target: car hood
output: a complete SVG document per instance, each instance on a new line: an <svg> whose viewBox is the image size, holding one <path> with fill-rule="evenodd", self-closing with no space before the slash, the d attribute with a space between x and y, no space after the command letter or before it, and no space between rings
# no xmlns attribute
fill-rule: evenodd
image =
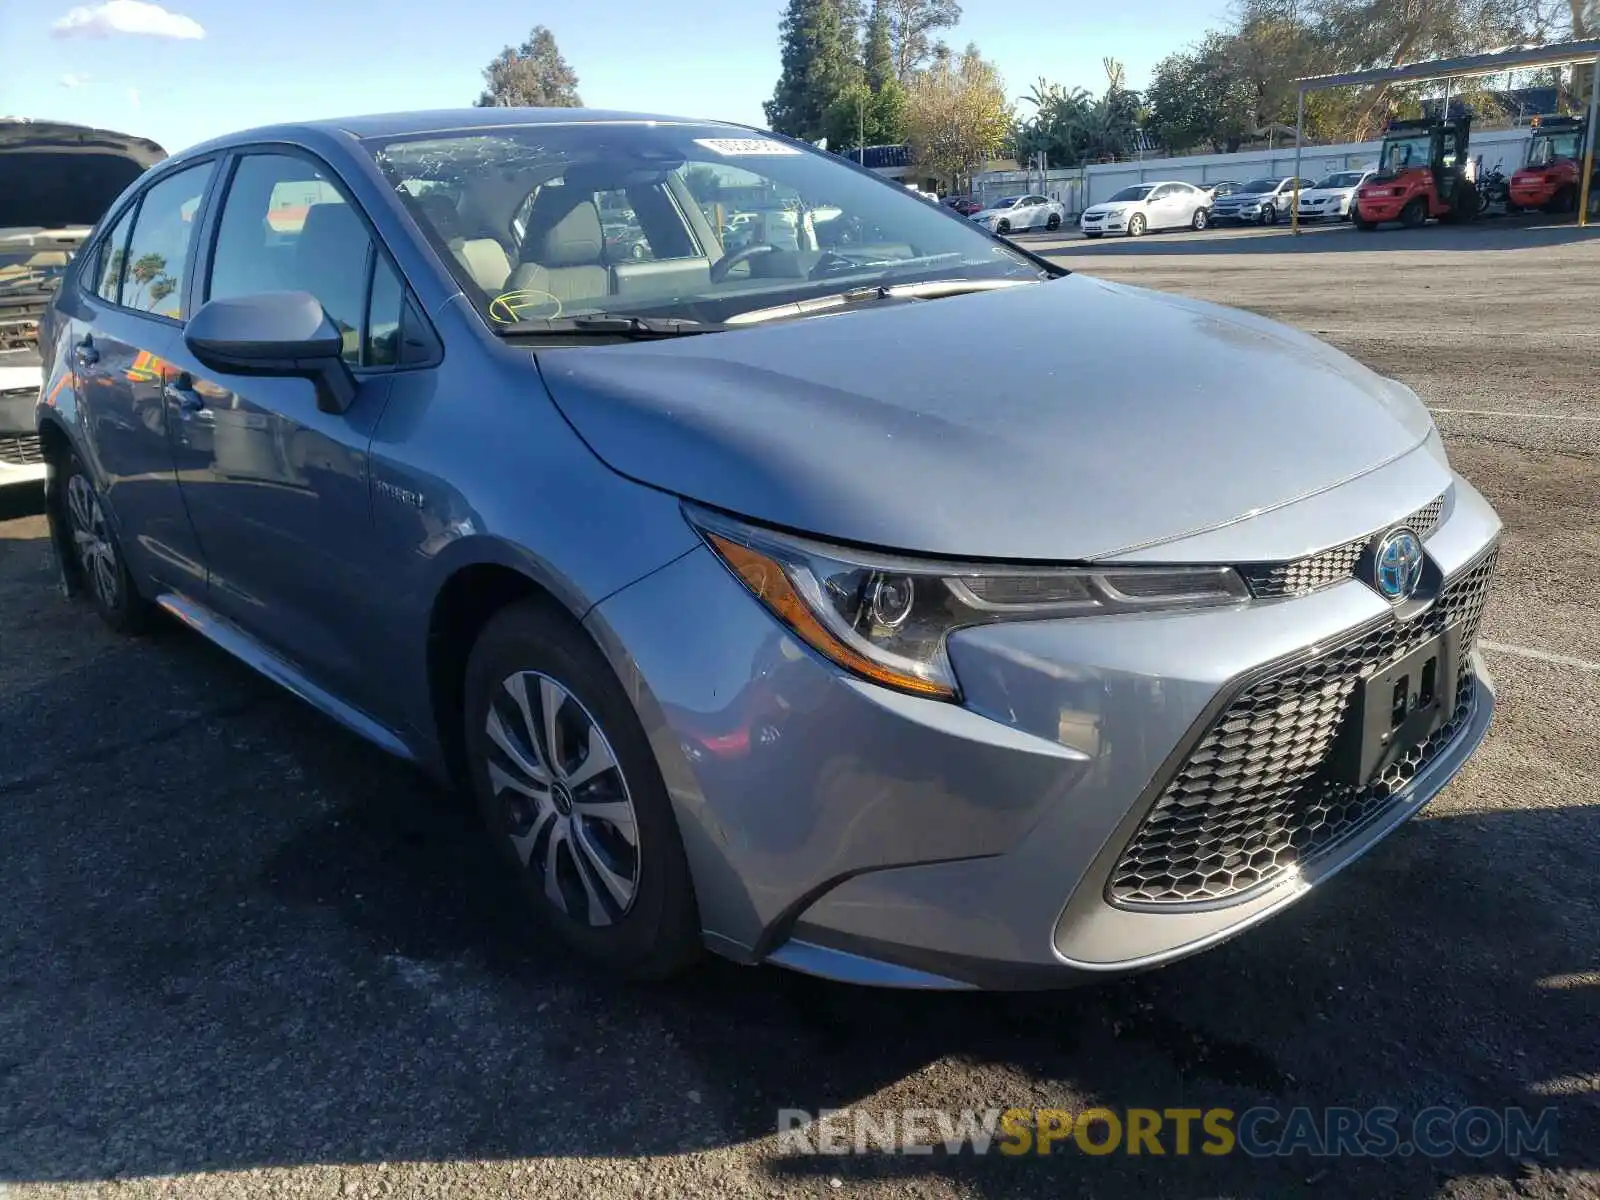
<svg viewBox="0 0 1600 1200"><path fill-rule="evenodd" d="M1331 487L1395 459L1427 439L1432 421L1414 395L1313 338L1253 315L1074 274L1047 282L939 300L904 303L668 341L539 351L538 366L557 405L597 455L625 476L751 519L842 541L948 556L1070 561L1102 557L1213 528Z"/></svg>
<svg viewBox="0 0 1600 1200"><path fill-rule="evenodd" d="M0 228L54 228L95 225L121 192L146 169L165 158L167 153L154 141L117 132L63 123L11 118L0 120L0 172L8 181L0 193Z"/></svg>
<svg viewBox="0 0 1600 1200"><path fill-rule="evenodd" d="M1354 194L1356 190L1355 186L1346 188L1323 188L1303 189L1299 194L1301 199L1319 200L1329 198L1338 198Z"/></svg>
<svg viewBox="0 0 1600 1200"><path fill-rule="evenodd" d="M1114 203L1108 202L1091 206L1085 210L1084 215L1097 214L1112 215L1130 208L1138 207L1141 202L1137 201L1120 201Z"/></svg>

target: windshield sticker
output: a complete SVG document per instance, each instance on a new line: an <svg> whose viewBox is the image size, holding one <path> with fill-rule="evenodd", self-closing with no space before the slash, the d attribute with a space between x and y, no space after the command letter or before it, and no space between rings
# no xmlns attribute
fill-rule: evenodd
<svg viewBox="0 0 1600 1200"><path fill-rule="evenodd" d="M562 304L558 297L548 292L535 289L524 289L504 293L492 299L487 310L491 319L499 324L513 324L523 319L560 317L562 311Z"/></svg>
<svg viewBox="0 0 1600 1200"><path fill-rule="evenodd" d="M694 138L695 144L725 157L746 156L797 155L802 152L797 148L771 139L761 138Z"/></svg>

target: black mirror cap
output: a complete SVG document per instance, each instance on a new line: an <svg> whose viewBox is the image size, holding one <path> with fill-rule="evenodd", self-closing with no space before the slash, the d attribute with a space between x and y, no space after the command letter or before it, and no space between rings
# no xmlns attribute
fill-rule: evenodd
<svg viewBox="0 0 1600 1200"><path fill-rule="evenodd" d="M343 358L343 337L314 295L301 291L261 293L215 299L204 304L189 320L183 334L186 346L202 364L217 371L244 375L295 376L316 382L320 408L334 412L345 412L354 398L355 380Z"/></svg>

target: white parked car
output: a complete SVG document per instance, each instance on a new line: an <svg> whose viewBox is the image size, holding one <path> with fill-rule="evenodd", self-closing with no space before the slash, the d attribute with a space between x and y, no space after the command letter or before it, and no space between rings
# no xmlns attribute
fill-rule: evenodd
<svg viewBox="0 0 1600 1200"><path fill-rule="evenodd" d="M1065 213L1061 203L1041 195L1031 194L1004 198L972 215L970 219L1001 235L1033 229L1057 230L1063 222Z"/></svg>
<svg viewBox="0 0 1600 1200"><path fill-rule="evenodd" d="M1086 237L1097 238L1106 233L1123 233L1131 237L1140 236L1152 229L1188 228L1203 230L1210 224L1212 198L1207 190L1182 181L1166 181L1140 184L1124 188L1104 202L1088 207L1080 218L1080 228Z"/></svg>
<svg viewBox="0 0 1600 1200"><path fill-rule="evenodd" d="M1316 187L1300 192L1298 214L1300 220L1349 219L1357 189L1367 183L1376 169L1336 172L1317 182Z"/></svg>

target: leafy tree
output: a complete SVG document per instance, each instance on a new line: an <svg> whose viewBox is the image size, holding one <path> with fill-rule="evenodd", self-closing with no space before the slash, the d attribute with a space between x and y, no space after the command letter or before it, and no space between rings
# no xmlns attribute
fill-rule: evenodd
<svg viewBox="0 0 1600 1200"><path fill-rule="evenodd" d="M933 37L940 30L954 27L961 19L962 11L959 0L882 0L888 19L897 77L903 82L909 83L911 75L932 59L939 57ZM947 47L944 56L950 57Z"/></svg>
<svg viewBox="0 0 1600 1200"><path fill-rule="evenodd" d="M720 199L721 181L714 168L701 164L685 170L683 177L684 184L697 201L704 207L714 204Z"/></svg>
<svg viewBox="0 0 1600 1200"><path fill-rule="evenodd" d="M533 27L527 40L518 47L505 47L483 71L487 87L476 102L478 107L580 107L582 103L577 90L579 79L561 54L552 33L543 24Z"/></svg>
<svg viewBox="0 0 1600 1200"><path fill-rule="evenodd" d="M828 112L824 128L831 148L883 145L899 145L906 140L907 91L892 79L876 94L864 83L859 83L839 96Z"/></svg>
<svg viewBox="0 0 1600 1200"><path fill-rule="evenodd" d="M974 44L959 56L948 56L913 76L907 89L906 127L913 158L923 172L953 187L959 186L985 159L993 156L1004 144L1011 126L1011 113L1002 80L995 66L982 58Z"/></svg>
<svg viewBox="0 0 1600 1200"><path fill-rule="evenodd" d="M1026 99L1035 109L1033 117L1013 128L1013 147L1023 159L1043 152L1049 165L1067 168L1089 162L1122 159L1132 156L1140 128L1141 106L1139 95L1126 88L1121 64L1106 59L1107 88L1098 99L1082 88L1070 89L1039 79Z"/></svg>
<svg viewBox="0 0 1600 1200"><path fill-rule="evenodd" d="M772 99L764 104L768 124L774 130L811 141L826 135L829 114L841 97L856 84L860 76L855 29L845 22L840 0L790 0L779 30L782 44L781 73Z"/></svg>
<svg viewBox="0 0 1600 1200"><path fill-rule="evenodd" d="M1213 32L1192 49L1169 56L1157 64L1145 97L1150 109L1150 128L1163 145L1173 152L1202 147L1218 152L1234 152L1256 127L1255 112L1256 89L1234 59L1230 37Z"/></svg>

